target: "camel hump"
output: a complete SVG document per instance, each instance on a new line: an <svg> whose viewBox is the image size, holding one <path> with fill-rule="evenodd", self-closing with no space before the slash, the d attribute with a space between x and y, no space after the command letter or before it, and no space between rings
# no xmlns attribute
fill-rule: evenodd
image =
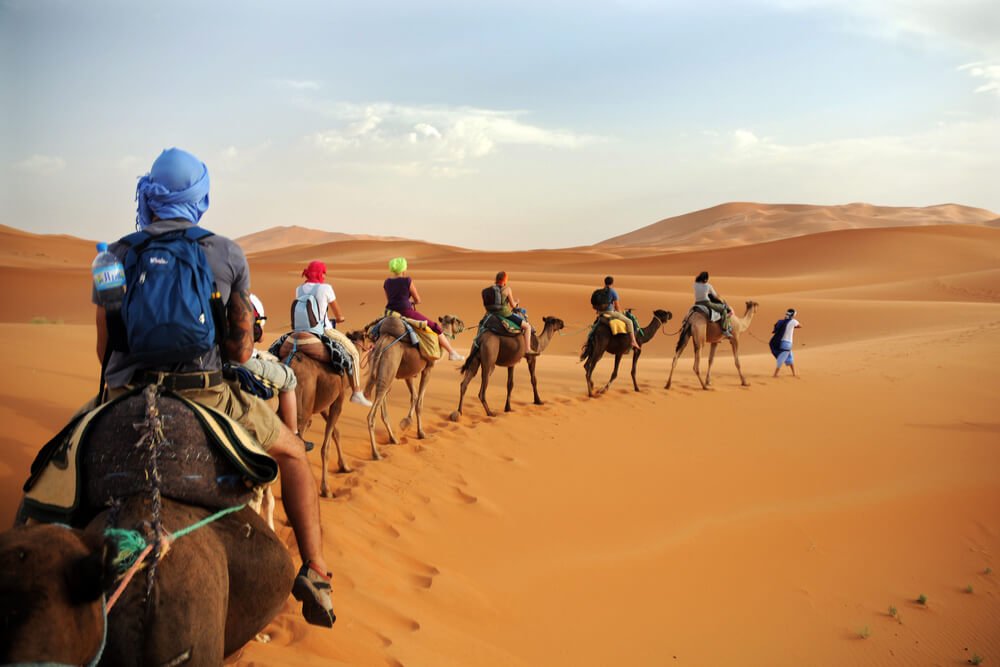
<svg viewBox="0 0 1000 667"><path fill-rule="evenodd" d="M403 336L406 332L406 328L402 319L397 317L387 317L382 320L379 326L379 336L382 337L389 336L396 338Z"/></svg>
<svg viewBox="0 0 1000 667"><path fill-rule="evenodd" d="M232 462L229 453L205 433L207 427L186 403L176 398L160 395L156 402L162 421L164 438L158 449L156 456L164 496L209 508L222 508L246 502L253 495L242 470ZM134 426L145 422L147 406L145 397L139 393L114 404L95 420L82 445L80 456L84 485L83 500L88 507L100 507L110 498L148 493L147 471L152 467L152 448L136 445L143 434Z"/></svg>

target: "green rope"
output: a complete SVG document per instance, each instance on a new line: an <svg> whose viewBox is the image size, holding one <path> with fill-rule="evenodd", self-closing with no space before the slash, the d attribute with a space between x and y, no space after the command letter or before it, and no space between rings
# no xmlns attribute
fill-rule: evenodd
<svg viewBox="0 0 1000 667"><path fill-rule="evenodd" d="M113 562L119 572L124 572L133 565L137 557L147 546L146 540L139 531L125 529L109 528L105 530L105 535L113 538L118 542L119 552ZM181 529L171 534L168 539L172 541L197 530L227 515L243 509L246 505L245 504L224 509L189 526Z"/></svg>

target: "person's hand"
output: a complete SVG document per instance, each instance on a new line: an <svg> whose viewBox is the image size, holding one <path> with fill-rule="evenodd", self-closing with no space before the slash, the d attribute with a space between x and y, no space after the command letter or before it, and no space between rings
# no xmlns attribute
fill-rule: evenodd
<svg viewBox="0 0 1000 667"><path fill-rule="evenodd" d="M345 318L341 316L340 317L336 317L335 320L337 323L341 323L346 321L346 318Z"/></svg>

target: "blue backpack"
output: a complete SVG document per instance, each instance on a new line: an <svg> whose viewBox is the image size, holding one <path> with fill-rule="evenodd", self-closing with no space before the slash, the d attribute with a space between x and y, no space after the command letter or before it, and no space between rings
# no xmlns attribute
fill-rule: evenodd
<svg viewBox="0 0 1000 667"><path fill-rule="evenodd" d="M159 365L190 361L210 351L217 343L211 300L217 295L213 273L198 241L213 234L196 226L155 236L141 231L123 238L122 242L130 246L124 264L126 287L121 313L124 322L130 357L139 362Z"/></svg>

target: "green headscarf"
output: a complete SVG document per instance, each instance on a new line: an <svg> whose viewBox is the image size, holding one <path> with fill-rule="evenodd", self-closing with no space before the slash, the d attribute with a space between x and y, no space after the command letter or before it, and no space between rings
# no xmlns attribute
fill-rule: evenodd
<svg viewBox="0 0 1000 667"><path fill-rule="evenodd" d="M393 274L398 275L406 271L407 267L407 260L403 257L397 257L390 260L388 265L390 270Z"/></svg>

